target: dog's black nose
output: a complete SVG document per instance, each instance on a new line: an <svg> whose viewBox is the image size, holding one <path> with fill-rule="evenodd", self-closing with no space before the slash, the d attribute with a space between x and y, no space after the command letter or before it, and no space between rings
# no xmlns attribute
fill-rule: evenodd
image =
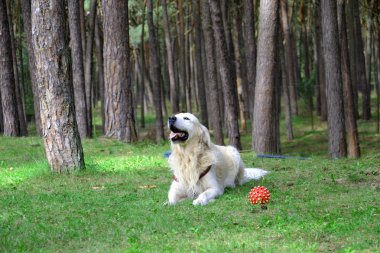
<svg viewBox="0 0 380 253"><path fill-rule="evenodd" d="M176 118L174 115L173 117L169 117L168 122L169 120L169 124L173 124L176 120Z"/></svg>

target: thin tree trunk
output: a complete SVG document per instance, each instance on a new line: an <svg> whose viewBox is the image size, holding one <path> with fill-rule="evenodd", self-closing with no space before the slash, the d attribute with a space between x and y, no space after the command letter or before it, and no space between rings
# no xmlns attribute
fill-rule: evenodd
<svg viewBox="0 0 380 253"><path fill-rule="evenodd" d="M345 6L344 0L338 0L338 12L339 30L339 34L341 49L341 66L343 87L344 99L345 123L346 128L347 132L347 149L348 157L355 158L360 158L360 151L358 131L357 127L355 111L353 94L351 78L350 73L350 66L348 46L346 25Z"/></svg>
<svg viewBox="0 0 380 253"><path fill-rule="evenodd" d="M3 111L4 133L5 136L20 136L19 119L17 107L15 81L13 61L12 54L11 37L8 20L6 4L6 0L1 0L0 3L0 69L0 88L2 107Z"/></svg>
<svg viewBox="0 0 380 253"><path fill-rule="evenodd" d="M361 74L362 88L362 94L363 92L362 100L363 120L367 120L371 119L371 89L370 85L371 81L371 62L372 56L371 47L373 34L372 27L372 13L374 9L373 7L374 1L372 0L367 4L370 4L370 9L367 16L367 43L366 47L363 46L363 50L361 56L363 59L364 66L362 66ZM359 18L359 24L356 25L358 30L358 36L361 35L361 24ZM359 41L362 37L358 38ZM358 16L360 13L358 10ZM361 42L363 44L363 38ZM364 76L362 75L364 70Z"/></svg>
<svg viewBox="0 0 380 253"><path fill-rule="evenodd" d="M237 87L237 91L239 106L240 122L242 131L246 131L247 127L247 118L249 117L248 108L248 98L247 83L245 67L245 63L243 57L244 52L242 51L244 47L243 37L242 32L242 17L240 11L240 0L235 0L233 8L232 22L233 30L232 39L235 58L236 79Z"/></svg>
<svg viewBox="0 0 380 253"><path fill-rule="evenodd" d="M309 115L310 115L311 125L312 130L314 130L313 102L312 92L313 88L312 85L310 81L311 76L310 72L310 66L309 45L308 32L307 30L306 23L308 19L307 14L307 7L304 1L305 0L301 0L300 12L301 28L301 41L303 54L304 64L304 88L305 98L308 109Z"/></svg>
<svg viewBox="0 0 380 253"><path fill-rule="evenodd" d="M4 132L4 128L3 113L2 104L0 100L0 135L1 134L5 133ZM0 98L1 100L1 88L0 90Z"/></svg>
<svg viewBox="0 0 380 253"><path fill-rule="evenodd" d="M179 63L180 61L179 72L180 86L182 87L183 91L182 106L182 110L185 111L190 111L190 101L188 100L190 96L189 93L189 87L186 72L186 61L185 56L186 58L185 39L185 33L183 11L183 0L177 0L177 8L178 12L177 16L178 28L177 34L178 32L179 54Z"/></svg>
<svg viewBox="0 0 380 253"><path fill-rule="evenodd" d="M96 53L97 57L98 73L98 81L99 91L101 103L101 113L102 125L102 129L103 135L105 132L105 108L104 85L104 62L103 55L104 41L102 29L102 26L99 15L96 19L95 30L95 37Z"/></svg>
<svg viewBox="0 0 380 253"><path fill-rule="evenodd" d="M198 92L200 101L201 113L201 119L204 125L208 128L208 116L207 107L206 90L205 86L203 68L205 67L202 63L202 47L201 24L200 0L193 0L193 11L195 16L194 19L194 27L195 33L194 31L195 49L195 59L196 75L198 87Z"/></svg>
<svg viewBox="0 0 380 253"><path fill-rule="evenodd" d="M204 42L206 57L206 64L208 79L207 83L209 94L209 100L208 104L210 113L210 121L213 132L215 139L216 144L224 145L224 141L222 123L222 115L219 102L220 94L218 87L217 79L216 60L215 56L214 37L212 27L212 23L210 15L209 4L206 0L200 1L201 5L202 13L202 26L204 38Z"/></svg>
<svg viewBox="0 0 380 253"><path fill-rule="evenodd" d="M86 96L87 118L87 137L93 137L92 106L92 97L93 83L92 83L94 79L92 74L93 70L92 58L93 54L94 30L96 17L97 1L95 0L91 0L90 11L88 22L89 23L86 41L85 62L84 68L85 72L85 88Z"/></svg>
<svg viewBox="0 0 380 253"><path fill-rule="evenodd" d="M65 29L65 9L64 2L56 2L53 4L46 0L33 0L32 7L32 16L33 44L36 62L37 78L40 89L41 109L41 116L43 128L43 133L46 155L52 171L62 173L84 168L84 157L80 138L75 118L75 109L71 76L70 58Z"/></svg>
<svg viewBox="0 0 380 253"><path fill-rule="evenodd" d="M222 18L220 4L218 0L209 0L211 17L213 26L215 41L215 45L217 53L217 57L219 58L219 72L221 79L223 90L225 103L225 107L227 122L227 127L229 138L229 143L238 149L242 149L239 130L237 114L238 110L237 109L238 103L236 99L237 97L236 85L235 81L232 77L233 67L230 60L227 45L223 28Z"/></svg>
<svg viewBox="0 0 380 253"><path fill-rule="evenodd" d="M298 115L297 114L296 91L296 83L294 67L293 55L293 50L291 42L291 37L290 33L291 33L289 25L289 20L288 15L287 4L285 0L280 0L280 4L281 10L280 9L281 16L280 14L281 19L282 31L284 36L285 48L285 59L287 68L288 76L288 82L289 86L290 98L292 114Z"/></svg>
<svg viewBox="0 0 380 253"><path fill-rule="evenodd" d="M254 100L255 94L255 90L256 68L256 50L255 29L254 12L254 8L252 0L245 0L245 4L244 8L245 10L244 14L245 24L245 40L246 50L245 57L246 55L247 75L247 81L249 98L249 102L250 118L251 124L254 122L253 117Z"/></svg>
<svg viewBox="0 0 380 253"><path fill-rule="evenodd" d="M282 42L283 41L282 36L279 40L280 44L279 52L280 56L281 71L282 81L282 85L284 98L285 116L285 122L287 133L287 140L290 141L294 139L293 129L292 122L292 116L289 91L288 83L288 79L289 80L287 76L288 74L285 61L284 46Z"/></svg>
<svg viewBox="0 0 380 253"><path fill-rule="evenodd" d="M253 149L258 153L276 153L276 147L272 129L274 122L273 108L274 102L275 73L276 71L276 52L278 25L278 2L269 0L260 0L259 19L259 30L258 39L257 62L257 71L255 96L254 119L252 135L253 141Z"/></svg>
<svg viewBox="0 0 380 253"><path fill-rule="evenodd" d="M69 19L71 46L72 69L73 77L74 95L75 101L76 117L78 128L81 138L87 137L88 131L87 133L88 125L86 111L86 106L85 83L84 75L83 54L82 39L80 23L80 8L78 0L68 0Z"/></svg>
<svg viewBox="0 0 380 253"><path fill-rule="evenodd" d="M141 80L140 99L141 99L140 104L140 126L141 128L145 128L145 102L144 104L145 98L145 46L144 48L145 42L145 17L146 1L144 1L143 9L142 22L142 29L140 42L141 60ZM138 60L136 58L136 60L138 64Z"/></svg>
<svg viewBox="0 0 380 253"><path fill-rule="evenodd" d="M14 72L13 70L14 75L15 85L15 92L16 100L18 115L18 121L20 133L20 136L27 136L28 134L27 127L27 123L26 123L24 110L23 103L23 96L21 92L20 84L19 79L20 81L18 69L17 54L14 35L14 29L11 5L11 1L7 0L6 3L9 27L10 36L12 60L13 64Z"/></svg>
<svg viewBox="0 0 380 253"><path fill-rule="evenodd" d="M23 21L24 32L26 36L26 41L28 52L29 69L32 86L33 97L34 113L37 134L40 136L42 135L42 131L40 111L40 104L38 84L36 80L36 74L35 57L33 48L32 43L32 35L31 12L31 0L21 0L21 5Z"/></svg>
<svg viewBox="0 0 380 253"><path fill-rule="evenodd" d="M356 58L355 60L357 64L357 70L358 84L357 84L359 88L362 92L362 117L365 121L370 119L370 98L369 96L370 92L367 85L365 65L364 49L362 33L361 29L359 1L352 1L352 7L354 19L354 30L355 34L354 38L356 41Z"/></svg>
<svg viewBox="0 0 380 253"><path fill-rule="evenodd" d="M315 27L316 33L316 40L317 60L317 64L318 86L319 98L320 114L320 118L323 122L327 120L327 101L326 94L325 71L325 66L323 54L323 42L321 22L321 5L320 0L316 0L316 23Z"/></svg>
<svg viewBox="0 0 380 253"><path fill-rule="evenodd" d="M160 67L159 54L157 46L158 44L156 33L153 21L153 7L152 0L147 0L147 6L148 12L147 19L149 31L149 42L151 58L151 72L153 87L154 99L154 103L156 118L156 142L159 143L164 139L163 123L163 119L161 101L161 80L160 73L161 75Z"/></svg>
<svg viewBox="0 0 380 253"><path fill-rule="evenodd" d="M166 48L167 58L169 77L170 95L170 99L172 107L172 111L174 114L179 112L179 100L175 75L175 67L172 42L170 31L169 21L168 17L166 0L161 0L163 13L163 20L164 24L163 24L165 39L165 44Z"/></svg>
<svg viewBox="0 0 380 253"><path fill-rule="evenodd" d="M354 8L355 1L353 0L349 0L351 1L347 1L346 15L347 27L347 34L349 47L350 53L349 51L350 61L350 69L353 91L354 97L355 111L356 117L359 117L358 99L358 95L359 83L360 83L358 75L357 56L358 52L357 47L357 42L355 28L355 21Z"/></svg>
<svg viewBox="0 0 380 253"><path fill-rule="evenodd" d="M345 122L344 118L343 97L341 69L341 64L338 34L337 13L337 4L335 0L321 0L322 20L322 31L324 47L323 52L325 65L328 66L325 70L325 80L327 88L326 90L327 96L328 120L329 147L330 158L340 158L346 156Z"/></svg>
<svg viewBox="0 0 380 253"><path fill-rule="evenodd" d="M377 58L377 83L376 87L377 93L377 114L377 118L376 131L378 135L380 132L380 33L378 33L377 36ZM378 30L380 27L380 21L378 24Z"/></svg>

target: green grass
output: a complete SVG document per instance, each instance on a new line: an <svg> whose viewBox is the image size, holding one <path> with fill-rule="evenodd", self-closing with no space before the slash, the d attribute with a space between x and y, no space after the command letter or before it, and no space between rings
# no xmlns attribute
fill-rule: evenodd
<svg viewBox="0 0 380 253"><path fill-rule="evenodd" d="M356 160L350 159L328 160L326 125L317 121L315 129L310 129L308 119L295 118L295 140L290 142L282 137L282 152L286 155L311 157L307 160L287 159L261 159L248 152L242 154L247 167L260 167L272 171L270 175L259 181L250 182L243 186L228 190L216 201L205 207L194 207L189 199L176 206L163 206L172 177L163 154L169 148L168 144L157 145L147 141L133 145L129 145L102 137L84 141L86 170L68 175L51 174L44 154L42 140L36 137L18 138L0 137L0 252L330 252L380 252L380 136L374 133L374 122L360 122L360 128L363 158ZM248 203L248 194L251 188L258 185L265 185L271 192L271 200L266 211ZM250 141L249 134L242 137L244 147L248 148Z"/></svg>

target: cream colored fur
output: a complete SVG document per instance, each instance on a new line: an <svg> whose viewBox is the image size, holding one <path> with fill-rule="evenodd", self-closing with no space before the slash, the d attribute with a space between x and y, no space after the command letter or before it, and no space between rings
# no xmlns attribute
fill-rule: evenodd
<svg viewBox="0 0 380 253"><path fill-rule="evenodd" d="M168 195L168 204L173 205L182 200L188 198L194 199L193 205L205 205L219 196L223 194L225 187L233 187L237 184L241 184L248 181L245 177L245 169L239 153L237 149L231 146L222 146L216 145L211 142L209 133L207 128L202 125L195 116L189 113L182 113L175 115L176 120L174 124L176 128L187 132L189 136L185 142L171 142L171 146L172 152L168 160L170 168L172 172L177 180L173 180ZM210 171L200 179L200 175L211 165ZM259 177L266 174L262 169Z"/></svg>

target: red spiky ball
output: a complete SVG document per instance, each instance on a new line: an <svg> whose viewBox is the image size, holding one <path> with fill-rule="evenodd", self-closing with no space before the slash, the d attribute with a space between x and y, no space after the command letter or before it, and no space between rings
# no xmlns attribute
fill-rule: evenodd
<svg viewBox="0 0 380 253"><path fill-rule="evenodd" d="M262 186L259 186L252 188L249 194L249 201L254 205L260 203L261 205L261 207L265 207L265 203L266 204L269 202L270 198L270 193L268 189Z"/></svg>

